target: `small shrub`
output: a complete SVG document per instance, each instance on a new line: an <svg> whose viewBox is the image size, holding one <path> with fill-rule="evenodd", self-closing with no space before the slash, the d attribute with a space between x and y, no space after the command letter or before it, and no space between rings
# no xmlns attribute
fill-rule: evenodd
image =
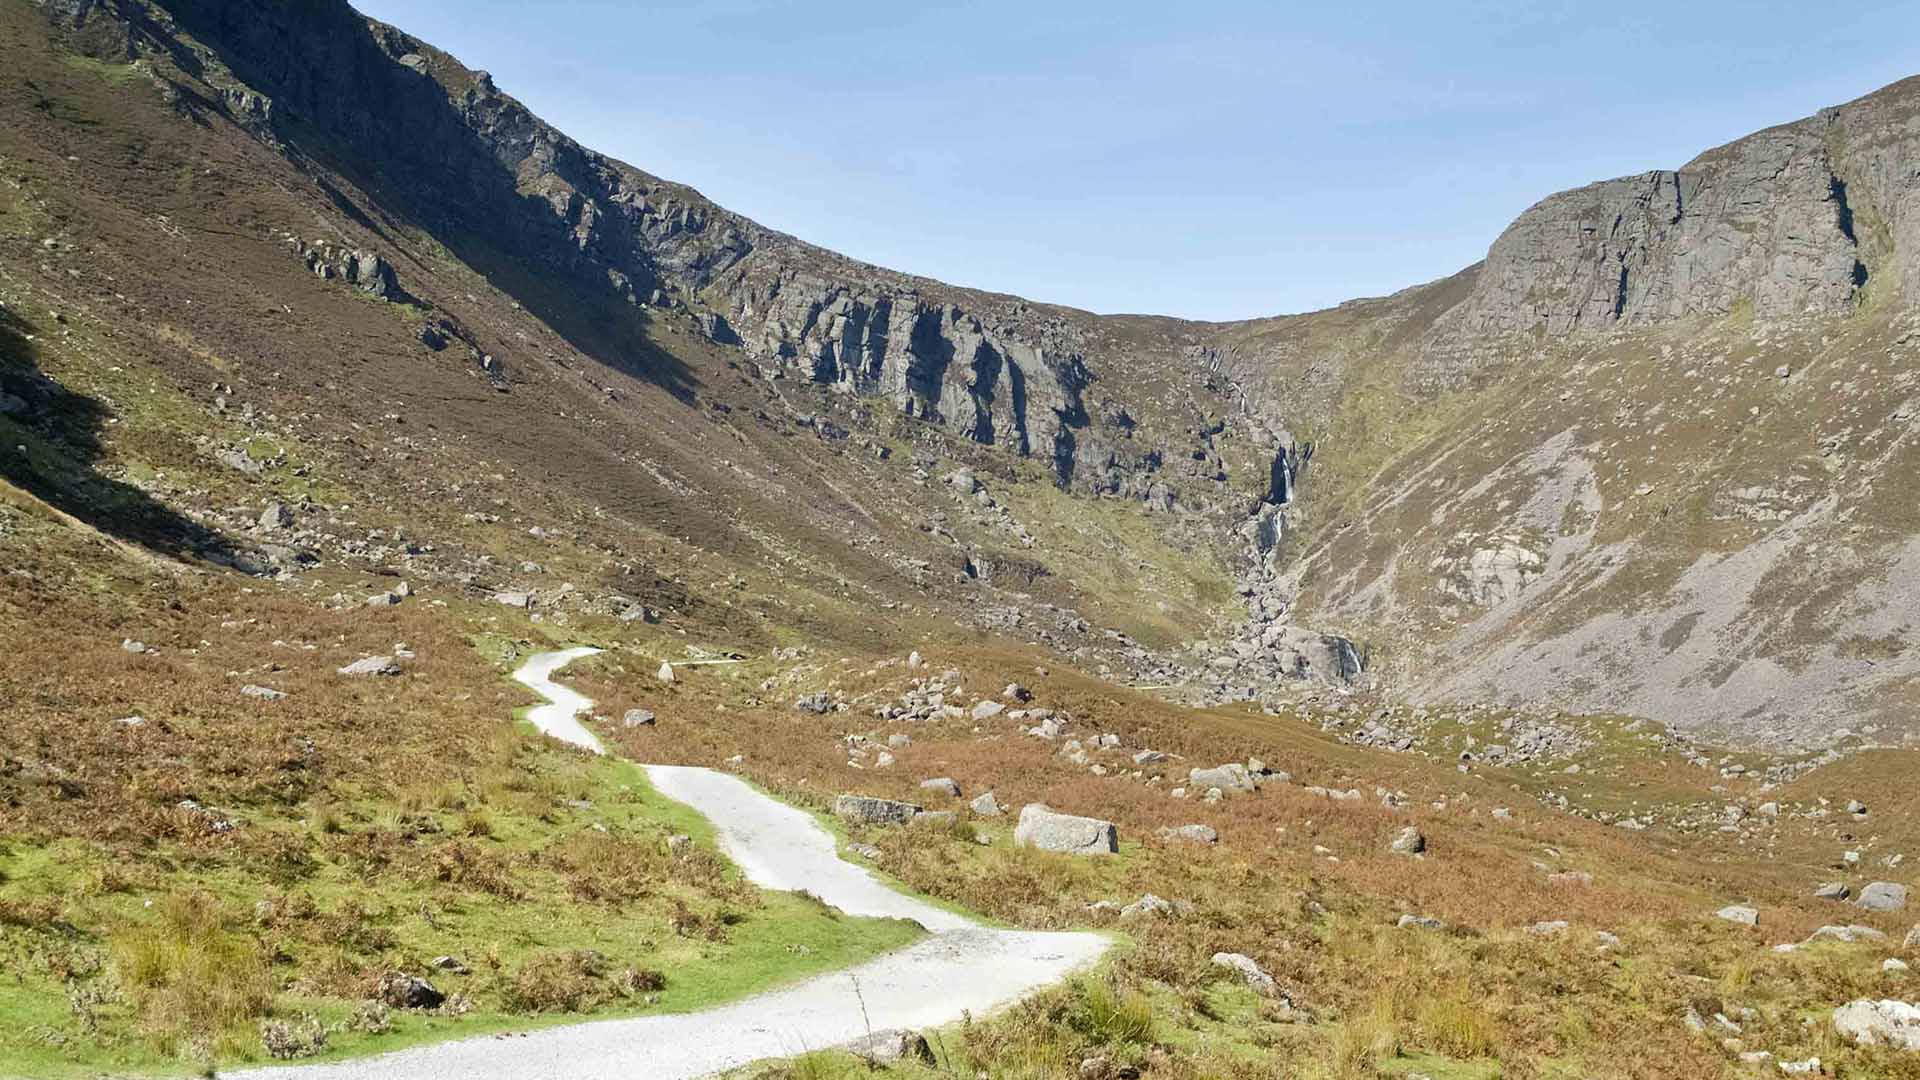
<svg viewBox="0 0 1920 1080"><path fill-rule="evenodd" d="M325 1051L328 1040L328 1031L318 1018L309 1014L302 1014L291 1020L266 1020L261 1023L261 1041L268 1054L275 1059L293 1059L313 1056Z"/></svg>
<svg viewBox="0 0 1920 1080"><path fill-rule="evenodd" d="M1154 1042L1154 1020L1151 1001L1138 992L1120 989L1107 981L1092 981L1083 985L1077 1007L1069 1019L1071 1025L1098 1045L1142 1045Z"/></svg>
<svg viewBox="0 0 1920 1080"><path fill-rule="evenodd" d="M524 1013L587 1012L619 996L622 988L606 977L604 957L591 950L539 953L524 961L506 981L501 991L502 1001L510 1011Z"/></svg>

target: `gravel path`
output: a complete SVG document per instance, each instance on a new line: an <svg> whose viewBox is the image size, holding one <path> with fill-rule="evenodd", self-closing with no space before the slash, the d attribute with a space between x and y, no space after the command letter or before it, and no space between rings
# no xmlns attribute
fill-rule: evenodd
<svg viewBox="0 0 1920 1080"><path fill-rule="evenodd" d="M702 1012L588 1022L518 1035L471 1038L343 1063L273 1067L229 1075L294 1080L453 1080L690 1080L763 1058L789 1056L846 1043L875 1030L935 1027L992 1011L1095 963L1110 944L1101 934L998 931L889 888L867 870L839 859L833 838L808 814L759 792L737 777L703 768L646 765L650 780L662 793L695 808L715 823L722 848L755 884L778 891L803 889L851 915L915 918L933 933L913 946L853 967ZM601 754L605 748L576 719L592 702L551 679L567 663L598 650L573 649L532 656L513 676L552 702L531 711L528 718L542 731Z"/></svg>

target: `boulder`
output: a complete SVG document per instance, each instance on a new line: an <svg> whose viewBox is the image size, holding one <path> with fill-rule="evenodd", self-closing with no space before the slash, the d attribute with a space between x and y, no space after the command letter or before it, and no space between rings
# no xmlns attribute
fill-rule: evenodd
<svg viewBox="0 0 1920 1080"><path fill-rule="evenodd" d="M1820 885L1815 889L1813 895L1817 898L1838 901L1843 901L1851 895L1851 888L1845 882L1828 882Z"/></svg>
<svg viewBox="0 0 1920 1080"><path fill-rule="evenodd" d="M533 601L532 593L520 591L508 591L493 594L492 598L493 602L506 606L524 609L531 608Z"/></svg>
<svg viewBox="0 0 1920 1080"><path fill-rule="evenodd" d="M1920 1049L1920 1008L1910 1003L1887 999L1857 999L1835 1010L1831 1020L1836 1031L1860 1045L1879 1046L1911 1051Z"/></svg>
<svg viewBox="0 0 1920 1080"><path fill-rule="evenodd" d="M794 708L798 711L816 714L824 714L834 710L834 703L831 697L823 691L799 697L794 704Z"/></svg>
<svg viewBox="0 0 1920 1080"><path fill-rule="evenodd" d="M1843 925L1828 925L1820 927L1810 934L1805 943L1809 944L1821 940L1832 940L1850 944L1859 942L1884 940L1887 935L1875 928L1855 924Z"/></svg>
<svg viewBox="0 0 1920 1080"><path fill-rule="evenodd" d="M1196 823L1160 829L1159 836L1164 840L1183 841L1206 844L1216 844L1220 838L1217 830L1210 826Z"/></svg>
<svg viewBox="0 0 1920 1080"><path fill-rule="evenodd" d="M1430 917L1411 914L1404 914L1397 920L1397 927L1401 929L1419 929L1439 931L1445 929L1446 925L1443 921Z"/></svg>
<svg viewBox="0 0 1920 1080"><path fill-rule="evenodd" d="M1737 904L1724 907L1715 913L1718 918L1741 925L1749 927L1757 926L1758 916L1758 910L1750 906Z"/></svg>
<svg viewBox="0 0 1920 1080"><path fill-rule="evenodd" d="M1874 911L1898 911L1905 908L1907 901L1907 887L1901 884L1886 882L1873 882L1863 888L1856 902L1860 907Z"/></svg>
<svg viewBox="0 0 1920 1080"><path fill-rule="evenodd" d="M841 794L836 799L833 807L835 816L843 820L865 824L904 824L920 812L920 807L908 803L873 797L848 794Z"/></svg>
<svg viewBox="0 0 1920 1080"><path fill-rule="evenodd" d="M264 686L248 684L242 687L240 691L242 695L268 701L284 699L288 695L284 692Z"/></svg>
<svg viewBox="0 0 1920 1080"><path fill-rule="evenodd" d="M1210 768L1195 768L1190 770L1189 787L1198 790L1217 788L1226 793L1249 793L1256 790L1255 781L1245 766L1237 763L1233 763Z"/></svg>
<svg viewBox="0 0 1920 1080"><path fill-rule="evenodd" d="M1175 905L1151 893L1146 893L1138 900L1122 908L1119 915L1123 919L1130 919L1153 915L1172 917L1176 915Z"/></svg>
<svg viewBox="0 0 1920 1080"><path fill-rule="evenodd" d="M623 727L631 728L656 725L656 716L652 711L639 708L626 710L622 720Z"/></svg>
<svg viewBox="0 0 1920 1080"><path fill-rule="evenodd" d="M935 1057L927 1040L919 1034L908 1030L894 1029L872 1033L846 1045L846 1051L873 1066L882 1066L904 1062L913 1062L930 1066L935 1063Z"/></svg>
<svg viewBox="0 0 1920 1080"><path fill-rule="evenodd" d="M970 808L976 815L984 817L997 817L1004 813L993 792L989 791L976 797L970 804Z"/></svg>
<svg viewBox="0 0 1920 1080"><path fill-rule="evenodd" d="M1083 855L1102 855L1118 853L1117 830L1112 822L1057 813L1042 803L1023 807L1014 835L1015 845L1046 851Z"/></svg>
<svg viewBox="0 0 1920 1080"><path fill-rule="evenodd" d="M1398 831L1390 844L1390 851L1395 854L1404 855L1418 855L1426 850L1426 841L1424 836L1416 826L1408 825Z"/></svg>
<svg viewBox="0 0 1920 1080"><path fill-rule="evenodd" d="M380 676L398 676L402 669L396 660L390 656L368 656L355 661L336 670L339 675L353 677Z"/></svg>
<svg viewBox="0 0 1920 1080"><path fill-rule="evenodd" d="M920 790L940 793L951 798L959 798L961 794L961 788L952 778L940 777L921 781L919 785Z"/></svg>
<svg viewBox="0 0 1920 1080"><path fill-rule="evenodd" d="M429 1009L437 1007L445 1000L445 996L424 978L399 972L389 972L381 978L378 988L379 998L390 1007L412 1009Z"/></svg>
<svg viewBox="0 0 1920 1080"><path fill-rule="evenodd" d="M1247 986L1262 997L1273 998L1281 997L1276 981L1250 957L1243 954L1220 952L1211 956L1211 962L1216 966L1226 968L1236 973Z"/></svg>
<svg viewBox="0 0 1920 1080"><path fill-rule="evenodd" d="M1005 711L1006 706L999 701L983 700L974 705L971 711L971 717L975 720L983 720L992 718Z"/></svg>
<svg viewBox="0 0 1920 1080"><path fill-rule="evenodd" d="M257 520L258 527L264 530L277 530L291 527L294 523L294 516L289 508L283 503L277 501L268 504Z"/></svg>
<svg viewBox="0 0 1920 1080"><path fill-rule="evenodd" d="M675 675L673 667L670 662L663 662L657 672L657 679L661 682L670 684L675 682Z"/></svg>

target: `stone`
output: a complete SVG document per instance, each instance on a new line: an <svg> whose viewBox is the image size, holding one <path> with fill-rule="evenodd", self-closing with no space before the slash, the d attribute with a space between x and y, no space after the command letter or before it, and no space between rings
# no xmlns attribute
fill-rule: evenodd
<svg viewBox="0 0 1920 1080"><path fill-rule="evenodd" d="M1042 803L1024 806L1013 836L1016 846L1080 855L1104 855L1118 853L1117 830L1112 822L1058 813Z"/></svg>
<svg viewBox="0 0 1920 1080"><path fill-rule="evenodd" d="M1806 945L1821 940L1831 940L1849 944L1867 941L1879 941L1887 938L1883 932L1871 927L1855 924L1843 925L1828 925L1817 928L1806 940Z"/></svg>
<svg viewBox="0 0 1920 1080"><path fill-rule="evenodd" d="M289 528L294 524L294 514L283 502L270 502L256 520L258 527L264 530L277 530Z"/></svg>
<svg viewBox="0 0 1920 1080"><path fill-rule="evenodd" d="M904 824L920 813L921 808L913 804L880 798L848 794L841 794L835 800L833 809L835 816L843 820L864 824Z"/></svg>
<svg viewBox="0 0 1920 1080"><path fill-rule="evenodd" d="M1897 958L1887 958L1882 961L1881 967L1883 972L1890 973L1897 973L1909 971L1909 966L1903 961Z"/></svg>
<svg viewBox="0 0 1920 1080"><path fill-rule="evenodd" d="M1211 958L1211 962L1216 966L1228 969L1238 974L1245 985L1259 995L1268 998L1277 998L1281 996L1278 986L1274 979L1249 956L1238 953L1216 952Z"/></svg>
<svg viewBox="0 0 1920 1080"><path fill-rule="evenodd" d="M1164 828L1159 831L1159 836L1165 840L1184 841L1205 844L1216 844L1220 838L1217 830L1210 826L1196 823Z"/></svg>
<svg viewBox="0 0 1920 1080"><path fill-rule="evenodd" d="M451 955L436 956L429 964L436 969L459 975L470 974L471 970L469 966L458 958Z"/></svg>
<svg viewBox="0 0 1920 1080"><path fill-rule="evenodd" d="M262 700L279 700L287 697L287 693L272 688L251 684L241 687L240 694Z"/></svg>
<svg viewBox="0 0 1920 1080"><path fill-rule="evenodd" d="M1395 854L1404 855L1416 855L1426 851L1426 839L1417 827L1409 825L1398 830L1390 844L1390 851Z"/></svg>
<svg viewBox="0 0 1920 1080"><path fill-rule="evenodd" d="M1446 923L1436 918L1411 914L1403 914L1398 920L1396 926L1401 929L1420 929L1438 931L1446 929Z"/></svg>
<svg viewBox="0 0 1920 1080"><path fill-rule="evenodd" d="M1188 787L1203 790L1213 788L1219 789L1224 793L1250 793L1256 790L1255 780L1243 764L1233 763L1210 768L1195 768L1190 770Z"/></svg>
<svg viewBox="0 0 1920 1080"><path fill-rule="evenodd" d="M1910 1003L1888 999L1857 999L1833 1011L1832 1024L1837 1032L1859 1045L1882 1046L1909 1051L1920 1050L1920 1008Z"/></svg>
<svg viewBox="0 0 1920 1080"><path fill-rule="evenodd" d="M921 781L918 786L922 791L936 792L952 798L959 798L961 794L961 789L957 782L950 778L940 777Z"/></svg>
<svg viewBox="0 0 1920 1080"><path fill-rule="evenodd" d="M1867 910L1887 912L1903 910L1907 902L1907 887L1901 884L1886 882L1872 882L1864 887L1856 901L1857 905Z"/></svg>
<svg viewBox="0 0 1920 1080"><path fill-rule="evenodd" d="M120 646L124 651L130 654L137 655L145 654L149 651L148 646L143 642L131 639L124 639Z"/></svg>
<svg viewBox="0 0 1920 1080"><path fill-rule="evenodd" d="M390 972L383 976L378 985L378 997L387 1005L394 1008L419 1009L430 1009L439 1006L445 999L445 995L424 978L399 972Z"/></svg>
<svg viewBox="0 0 1920 1080"><path fill-rule="evenodd" d="M994 817L1001 816L1004 812L992 791L988 791L976 797L969 805L974 814L984 817Z"/></svg>
<svg viewBox="0 0 1920 1080"><path fill-rule="evenodd" d="M506 606L523 609L532 608L533 600L532 594L522 591L512 591L510 592L498 592L492 595L493 602Z"/></svg>
<svg viewBox="0 0 1920 1080"><path fill-rule="evenodd" d="M1908 951L1913 951L1920 948L1920 925L1916 925L1910 929L1903 939L1902 948Z"/></svg>
<svg viewBox="0 0 1920 1080"><path fill-rule="evenodd" d="M634 708L626 711L622 719L622 726L626 728L649 727L656 725L656 716L652 711L641 708Z"/></svg>
<svg viewBox="0 0 1920 1080"><path fill-rule="evenodd" d="M797 699L794 704L794 710L816 714L823 714L833 711L834 703L831 697L825 692L816 692Z"/></svg>
<svg viewBox="0 0 1920 1080"><path fill-rule="evenodd" d="M958 821L958 814L953 810L927 811L923 810L910 819L909 824L916 827L929 828L950 828Z"/></svg>
<svg viewBox="0 0 1920 1080"><path fill-rule="evenodd" d="M1843 901L1851 895L1851 888L1844 882L1828 882L1820 885L1815 889L1813 895L1817 898L1838 901Z"/></svg>
<svg viewBox="0 0 1920 1080"><path fill-rule="evenodd" d="M371 656L364 657L338 669L337 674L350 677L385 676L396 676L401 674L402 670L398 662L392 656Z"/></svg>
<svg viewBox="0 0 1920 1080"><path fill-rule="evenodd" d="M1736 904L1724 907L1715 913L1718 918L1741 925L1749 927L1757 926L1758 912L1754 907Z"/></svg>
<svg viewBox="0 0 1920 1080"><path fill-rule="evenodd" d="M1526 932L1533 936L1550 937L1558 936L1565 933L1569 928L1569 923L1564 920L1548 920L1534 923L1527 927Z"/></svg>
<svg viewBox="0 0 1920 1080"><path fill-rule="evenodd" d="M394 591L388 591L369 596L363 603L368 607L387 607L398 606L403 600L402 594Z"/></svg>
<svg viewBox="0 0 1920 1080"><path fill-rule="evenodd" d="M1176 914L1174 905L1149 892L1133 903L1121 909L1120 914L1121 919L1131 919L1151 915L1171 917Z"/></svg>
<svg viewBox="0 0 1920 1080"><path fill-rule="evenodd" d="M661 682L670 684L675 682L676 679L674 669L670 662L663 662L656 674L657 679Z"/></svg>
<svg viewBox="0 0 1920 1080"><path fill-rule="evenodd" d="M1023 703L1031 701L1033 696L1029 689L1019 683L1009 683L1003 692L1002 697L1014 701Z"/></svg>
<svg viewBox="0 0 1920 1080"><path fill-rule="evenodd" d="M847 1052L872 1066L883 1066L907 1062L930 1066L935 1063L935 1057L927 1040L918 1033L899 1028L872 1033L845 1045Z"/></svg>
<svg viewBox="0 0 1920 1080"><path fill-rule="evenodd" d="M977 721L989 719L998 715L1005 711L1006 707L1001 701L983 700L974 705L971 711L971 718Z"/></svg>

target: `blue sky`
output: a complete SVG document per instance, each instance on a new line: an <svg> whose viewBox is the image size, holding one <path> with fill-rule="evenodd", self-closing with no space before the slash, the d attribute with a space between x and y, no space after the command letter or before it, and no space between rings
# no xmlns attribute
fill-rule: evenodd
<svg viewBox="0 0 1920 1080"><path fill-rule="evenodd" d="M355 0L356 6L452 52L582 143L699 190L762 223L862 259L944 280L1103 311L1226 319L1309 310L1438 278L1476 261L1512 217L1549 192L1608 177L1680 165L1703 149L1920 73L1920 6L1913 3L1721 0L1607 6L1573 2L1207 3L1057 0L798 4L761 0L638 3L587 0Z"/></svg>

